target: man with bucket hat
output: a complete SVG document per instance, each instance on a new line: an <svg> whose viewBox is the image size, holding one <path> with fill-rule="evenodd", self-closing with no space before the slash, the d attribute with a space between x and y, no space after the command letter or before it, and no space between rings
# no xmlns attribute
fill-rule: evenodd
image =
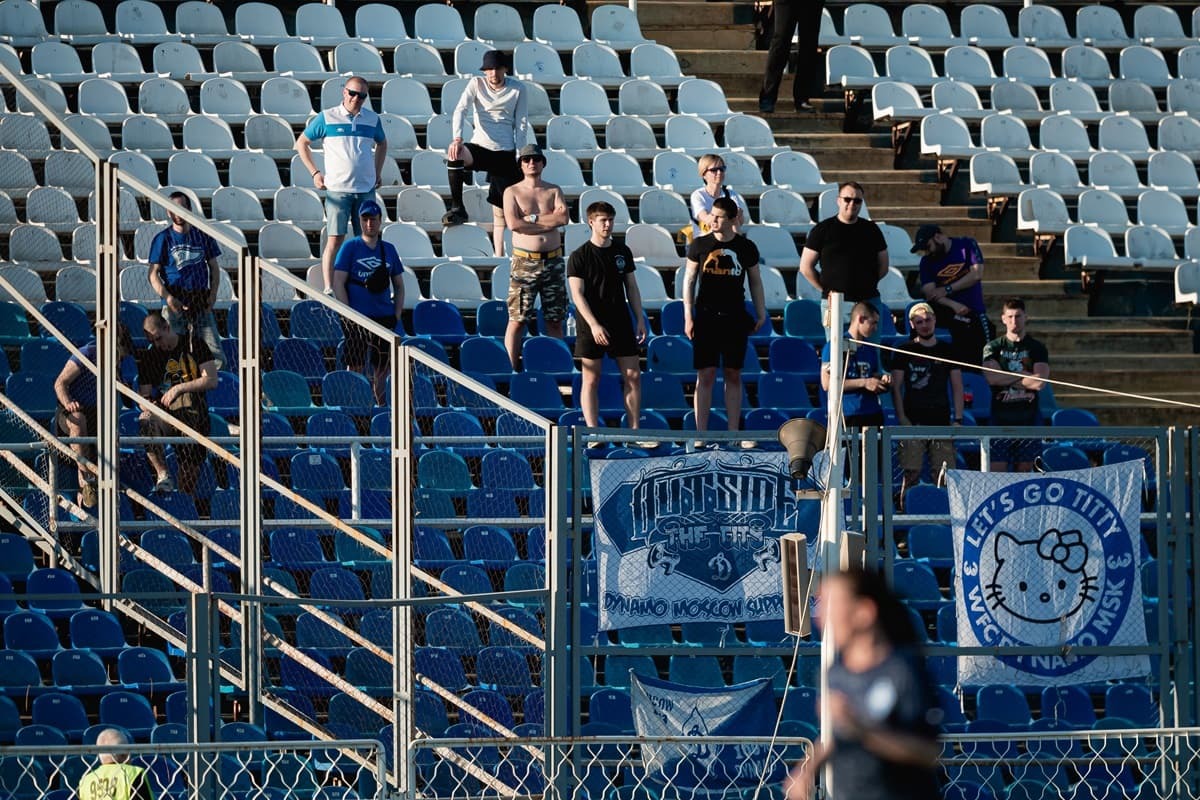
<svg viewBox="0 0 1200 800"><path fill-rule="evenodd" d="M484 74L469 80L452 114L452 141L446 150L451 205L442 220L444 225L458 225L469 221L463 201L463 191L467 170L486 170L489 174L488 202L493 206L493 240L495 255L503 255L505 220L503 210L503 197L505 189L522 178L516 159L516 151L528 142L530 131L527 113L527 93L523 84L509 76L509 64L506 54L493 49L483 55L481 69ZM463 142L464 120L469 112L474 130L470 142Z"/></svg>

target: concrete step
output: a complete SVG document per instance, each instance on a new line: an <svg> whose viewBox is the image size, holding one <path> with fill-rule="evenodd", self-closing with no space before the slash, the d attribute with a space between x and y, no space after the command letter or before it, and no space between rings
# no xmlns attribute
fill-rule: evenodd
<svg viewBox="0 0 1200 800"><path fill-rule="evenodd" d="M986 292L990 292L993 281L1031 281L1038 280L1040 267L1038 259L1016 256L992 258L985 256L985 268L984 287Z"/></svg>
<svg viewBox="0 0 1200 800"><path fill-rule="evenodd" d="M754 35L753 29L746 26L718 25L703 29L682 28L676 27L648 28L642 23L643 35L671 48L677 52L709 49L727 51L749 50L753 47ZM684 74L694 74L695 70L683 65L683 58L679 58Z"/></svg>
<svg viewBox="0 0 1200 800"><path fill-rule="evenodd" d="M746 15L753 12L743 3L721 2L660 2L653 0L640 0L637 5L638 21L644 35L662 41L655 33L684 29L700 31L714 27L731 27L740 21L749 31L753 32L753 26L748 24L753 18ZM588 1L588 15L597 6L608 3Z"/></svg>
<svg viewBox="0 0 1200 800"><path fill-rule="evenodd" d="M1042 295L1028 300L1028 311L1035 320L1050 319L1060 316L1086 316L1088 308L1088 299L1083 296L1065 293L1057 295ZM1001 316L1006 298L1014 296L1023 296L1019 294L1004 294L1004 288L987 285L985 297L989 317L997 331L1002 330Z"/></svg>
<svg viewBox="0 0 1200 800"><path fill-rule="evenodd" d="M1188 331L1186 318L1164 317L1130 317L1114 319L1084 316L1076 318L1068 317L1060 317L1052 319L1039 318L1036 322L1036 326L1039 331L1074 331L1081 335L1094 333L1103 334L1114 328L1126 331L1149 331L1179 333Z"/></svg>
<svg viewBox="0 0 1200 800"><path fill-rule="evenodd" d="M1089 354L1128 354L1139 358L1144 353L1192 355L1191 334L1187 332L1165 330L1159 331L1149 331L1110 329L1089 331L1071 330L1047 330L1040 328L1034 336L1045 344L1051 355L1053 362L1057 363L1060 354L1065 357Z"/></svg>

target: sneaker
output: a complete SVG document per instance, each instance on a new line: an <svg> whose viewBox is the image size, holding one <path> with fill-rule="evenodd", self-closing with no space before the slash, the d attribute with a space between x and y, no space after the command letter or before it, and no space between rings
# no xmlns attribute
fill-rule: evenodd
<svg viewBox="0 0 1200 800"><path fill-rule="evenodd" d="M176 487L174 482L169 474L160 477L154 486L152 491L155 493L170 493L175 491Z"/></svg>
<svg viewBox="0 0 1200 800"><path fill-rule="evenodd" d="M641 441L634 441L629 443L630 446L641 449L648 450L657 448L661 443L657 441L643 440Z"/></svg>
<svg viewBox="0 0 1200 800"><path fill-rule="evenodd" d="M80 488L80 504L86 507L96 507L98 500L98 495L97 484L93 481L87 481L82 484Z"/></svg>
<svg viewBox="0 0 1200 800"><path fill-rule="evenodd" d="M805 113L810 112L814 112L815 108L810 102L804 102L797 105L796 108L797 112Z"/></svg>
<svg viewBox="0 0 1200 800"><path fill-rule="evenodd" d="M740 449L746 450L755 449L757 446L757 442L752 440L743 440L739 442Z"/></svg>
<svg viewBox="0 0 1200 800"><path fill-rule="evenodd" d="M704 449L706 444L704 440L700 439L685 442L685 452L692 453Z"/></svg>
<svg viewBox="0 0 1200 800"><path fill-rule="evenodd" d="M464 208L460 206L454 206L442 217L442 224L446 226L452 226L464 224L468 221L469 217Z"/></svg>
<svg viewBox="0 0 1200 800"><path fill-rule="evenodd" d="M331 288L325 288L323 292L323 294L330 297L334 296L334 290Z"/></svg>
<svg viewBox="0 0 1200 800"><path fill-rule="evenodd" d="M760 101L759 106L759 113L768 114L774 113L775 109L775 104L773 103L764 102Z"/></svg>

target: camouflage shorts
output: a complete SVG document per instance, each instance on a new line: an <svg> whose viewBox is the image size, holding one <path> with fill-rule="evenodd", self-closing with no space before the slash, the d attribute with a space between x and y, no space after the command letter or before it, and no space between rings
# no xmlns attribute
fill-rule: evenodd
<svg viewBox="0 0 1200 800"><path fill-rule="evenodd" d="M507 300L509 318L514 321L527 322L536 318L535 306L537 298L541 297L543 316L547 322L561 322L566 318L567 294L565 279L565 262L561 255L548 259L531 259L513 255L511 261L510 285Z"/></svg>

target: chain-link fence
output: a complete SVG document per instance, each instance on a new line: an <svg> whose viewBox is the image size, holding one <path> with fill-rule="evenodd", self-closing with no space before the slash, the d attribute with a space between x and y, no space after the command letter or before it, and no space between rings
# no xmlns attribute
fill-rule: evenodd
<svg viewBox="0 0 1200 800"><path fill-rule="evenodd" d="M138 770L156 797L170 797L182 800L221 797L274 798L281 800L380 800L388 794L384 774L385 753L381 742L373 740L337 740L325 742L270 742L254 738L252 729L236 721L223 726L224 743L197 746L180 742L100 748L93 743L71 745L52 743L40 746L7 748L0 760L0 790L16 800L74 796L82 778L101 764L100 754L109 753Z"/></svg>

